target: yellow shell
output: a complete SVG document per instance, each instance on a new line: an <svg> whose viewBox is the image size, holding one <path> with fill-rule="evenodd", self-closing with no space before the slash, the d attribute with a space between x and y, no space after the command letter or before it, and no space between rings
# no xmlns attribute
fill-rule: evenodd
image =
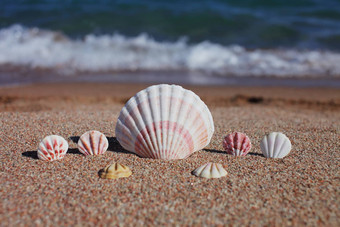
<svg viewBox="0 0 340 227"><path fill-rule="evenodd" d="M113 163L113 164L107 166L103 169L99 171L99 176L100 178L109 179L115 179L125 177L129 177L132 173L128 166L126 166L122 164L117 163Z"/></svg>

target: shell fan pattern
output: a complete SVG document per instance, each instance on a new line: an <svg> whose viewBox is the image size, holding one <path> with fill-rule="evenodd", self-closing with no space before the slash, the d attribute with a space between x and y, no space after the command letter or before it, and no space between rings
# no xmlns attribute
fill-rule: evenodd
<svg viewBox="0 0 340 227"><path fill-rule="evenodd" d="M57 135L51 135L46 137L39 143L37 154L38 152L38 158L42 160L48 161L52 161L62 159L65 155L68 149L68 144L66 140L62 137Z"/></svg>
<svg viewBox="0 0 340 227"><path fill-rule="evenodd" d="M289 154L290 151L292 146L291 147L291 142L287 136L280 132L272 132L264 137L260 144L263 155L268 158L282 158Z"/></svg>
<svg viewBox="0 0 340 227"><path fill-rule="evenodd" d="M116 126L116 136L118 141L125 149L134 153L141 157L170 160L173 159L182 159L191 155L192 153L201 149L208 145L214 131L214 126L212 116L208 108L200 98L194 93L179 86L162 84L149 87L139 92L127 102L121 111Z"/></svg>
<svg viewBox="0 0 340 227"><path fill-rule="evenodd" d="M128 177L132 174L132 171L126 166L122 164L117 163L113 163L113 164L107 166L103 169L99 171L99 177L105 179L115 179L119 178Z"/></svg>
<svg viewBox="0 0 340 227"><path fill-rule="evenodd" d="M107 139L105 135L98 131L96 131L92 130L94 131L89 131L83 134L80 138L78 142L78 147L79 151L85 155L99 155L105 153L108 148L109 144Z"/></svg>
<svg viewBox="0 0 340 227"><path fill-rule="evenodd" d="M210 179L211 178L218 178L223 177L227 175L227 171L225 170L221 164L217 163L213 163L209 162L199 167L192 172L192 174L198 177L206 178Z"/></svg>
<svg viewBox="0 0 340 227"><path fill-rule="evenodd" d="M236 156L244 156L250 151L251 147L251 143L249 138L246 134L238 132L234 132L226 136L223 141L223 146L227 153Z"/></svg>

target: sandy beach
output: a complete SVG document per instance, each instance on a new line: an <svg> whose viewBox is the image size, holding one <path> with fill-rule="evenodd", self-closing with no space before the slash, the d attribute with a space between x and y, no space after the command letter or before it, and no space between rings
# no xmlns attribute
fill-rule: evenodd
<svg viewBox="0 0 340 227"><path fill-rule="evenodd" d="M183 160L166 161L141 158L124 150L115 139L115 126L118 115L127 100L140 90L146 88L148 84L115 84L72 83L66 84L42 84L14 87L0 88L0 208L0 226L7 226L176 226L327 226L340 226L340 181L339 174L340 142L340 89L330 88L254 87L228 87L184 86L199 95L209 108L214 118L215 130L211 143L204 149ZM261 154L260 142L264 135L273 131L284 132L291 140L293 148L290 154L283 159L267 159ZM67 140L70 148L64 159L52 162L45 162L37 159L37 148L39 141L49 134L58 134ZM98 130L106 134L110 144L105 155L86 157L77 151L76 140L87 130ZM245 132L250 138L254 147L246 157L233 157L223 152L222 137L234 131ZM207 161L221 163L228 172L228 176L220 179L204 179L193 176L190 172ZM129 166L133 173L128 179L106 180L98 178L98 171L114 161Z"/></svg>

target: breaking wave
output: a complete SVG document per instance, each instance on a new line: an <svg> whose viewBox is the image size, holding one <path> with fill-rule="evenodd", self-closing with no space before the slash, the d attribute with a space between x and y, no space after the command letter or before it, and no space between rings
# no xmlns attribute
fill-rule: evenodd
<svg viewBox="0 0 340 227"><path fill-rule="evenodd" d="M9 65L56 70L63 74L73 74L79 72L104 72L127 71L190 71L223 76L266 76L289 77L340 77L340 53L327 51L311 50L279 49L259 49L249 50L239 45L225 46L207 41L194 44L188 43L185 37L175 42L165 42L157 41L146 34L142 34L136 37L126 37L120 34L104 35L87 34L83 39L71 39L61 33L37 28L27 28L20 25L14 25L0 30L0 65Z"/></svg>

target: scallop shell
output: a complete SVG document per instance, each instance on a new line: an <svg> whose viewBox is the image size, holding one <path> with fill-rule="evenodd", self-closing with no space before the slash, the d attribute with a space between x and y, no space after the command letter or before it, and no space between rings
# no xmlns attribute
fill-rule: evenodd
<svg viewBox="0 0 340 227"><path fill-rule="evenodd" d="M85 155L97 155L105 153L108 148L109 144L107 139L105 135L102 133L98 131L93 130L85 133L81 136L78 142L78 147L79 151Z"/></svg>
<svg viewBox="0 0 340 227"><path fill-rule="evenodd" d="M161 84L149 87L139 92L127 102L121 111L116 126L116 135L117 139L124 148L142 157L162 159L168 160L185 158L208 145L214 132L214 128L212 116L208 108L200 98L194 93L181 87L182 86Z"/></svg>
<svg viewBox="0 0 340 227"><path fill-rule="evenodd" d="M109 179L115 179L119 178L128 177L132 174L131 170L126 166L122 164L116 163L115 163L105 167L105 168L99 171L99 176L100 178Z"/></svg>
<svg viewBox="0 0 340 227"><path fill-rule="evenodd" d="M286 156L290 152L291 148L291 143L288 137L282 133L278 132L273 132L268 135L265 136L261 142L261 150L265 157L272 158L282 158Z"/></svg>
<svg viewBox="0 0 340 227"><path fill-rule="evenodd" d="M68 144L66 140L62 137L57 135L52 135L45 137L40 143L38 147L38 158L42 160L48 161L52 161L60 159L62 159L65 155L68 149Z"/></svg>
<svg viewBox="0 0 340 227"><path fill-rule="evenodd" d="M244 156L250 151L251 147L251 143L249 138L246 134L238 132L234 132L226 136L223 141L223 146L227 153L236 156Z"/></svg>
<svg viewBox="0 0 340 227"><path fill-rule="evenodd" d="M227 171L223 168L221 164L209 162L199 167L192 172L193 174L194 175L198 177L209 178L218 178L223 177L227 175Z"/></svg>

